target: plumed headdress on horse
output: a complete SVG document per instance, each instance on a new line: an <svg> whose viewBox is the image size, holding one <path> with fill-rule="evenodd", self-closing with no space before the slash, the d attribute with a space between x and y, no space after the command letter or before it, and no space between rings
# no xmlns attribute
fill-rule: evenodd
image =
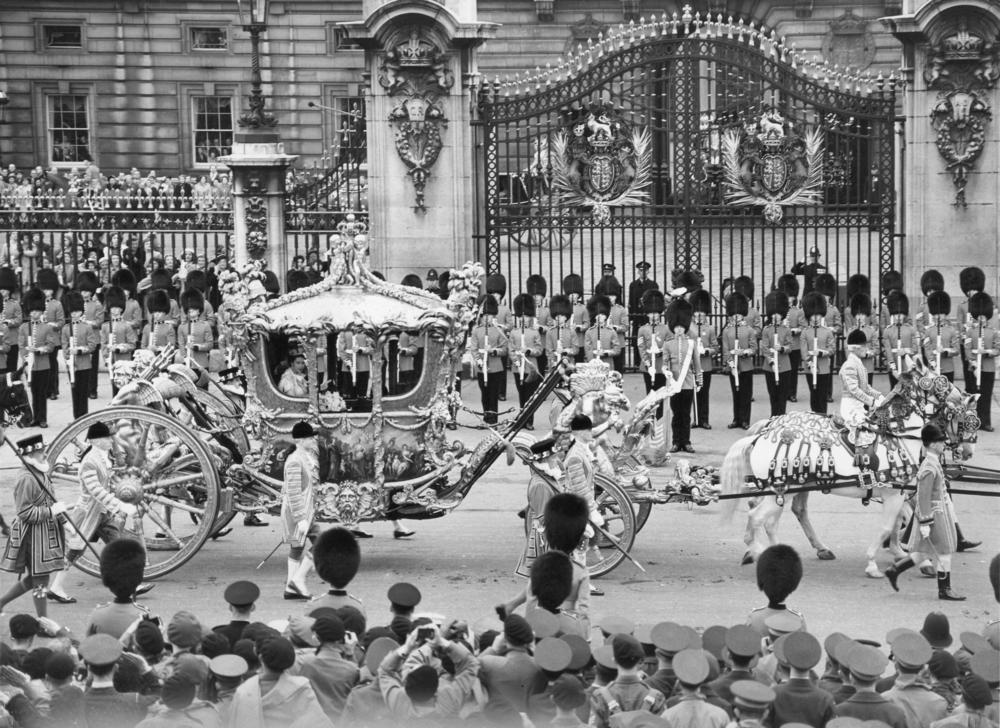
<svg viewBox="0 0 1000 728"><path fill-rule="evenodd" d="M567 295L575 293L582 297L584 294L584 290L582 278L577 274L570 274L565 276L562 282L562 292Z"/></svg>
<svg viewBox="0 0 1000 728"><path fill-rule="evenodd" d="M585 500L576 494L562 492L554 495L547 502L544 510L545 538L550 547L570 554L579 544L582 538L589 519L589 509Z"/></svg>
<svg viewBox="0 0 1000 728"><path fill-rule="evenodd" d="M609 297L605 295L595 295L587 302L587 311L592 323L598 315L609 316L611 305L611 301Z"/></svg>
<svg viewBox="0 0 1000 728"><path fill-rule="evenodd" d="M108 543L101 552L100 561L100 570L102 582L119 601L130 599L143 579L146 559L145 549L139 541L129 538L119 538Z"/></svg>
<svg viewBox="0 0 1000 728"><path fill-rule="evenodd" d="M335 527L322 532L315 542L314 549L314 559L316 571L321 579L337 589L345 588L355 576L360 566L361 554L357 539L348 529Z"/></svg>
<svg viewBox="0 0 1000 728"><path fill-rule="evenodd" d="M893 290L886 298L886 309L890 315L909 315L909 303L908 298L905 294L898 290Z"/></svg>
<svg viewBox="0 0 1000 728"><path fill-rule="evenodd" d="M526 292L532 296L537 295L544 297L547 293L547 283L544 277L538 274L531 274L526 281Z"/></svg>
<svg viewBox="0 0 1000 728"><path fill-rule="evenodd" d="M694 292L689 299L694 312L710 314L712 309L712 301L711 294L703 289Z"/></svg>
<svg viewBox="0 0 1000 728"><path fill-rule="evenodd" d="M757 560L756 575L758 588L768 597L770 606L781 605L796 590L800 583L803 573L803 566L799 555L794 548L785 544L776 544L765 549Z"/></svg>
<svg viewBox="0 0 1000 728"><path fill-rule="evenodd" d="M833 275L828 273L822 273L816 276L814 283L814 287L816 291L829 298L835 297L837 292L837 282Z"/></svg>
<svg viewBox="0 0 1000 728"><path fill-rule="evenodd" d="M665 305L665 298L661 291L653 289L645 291L641 298L641 303L643 311L648 314L652 313L659 314L663 313Z"/></svg>
<svg viewBox="0 0 1000 728"><path fill-rule="evenodd" d="M949 315L951 311L951 300L949 294L943 290L934 290L928 295L927 300L928 312L932 315Z"/></svg>
<svg viewBox="0 0 1000 728"><path fill-rule="evenodd" d="M16 289L18 284L16 276L13 270L8 267L0 268L0 290L5 290L12 292Z"/></svg>
<svg viewBox="0 0 1000 728"><path fill-rule="evenodd" d="M871 293L870 282L868 276L861 274L854 274L848 278L845 293L847 302L851 301L856 295L865 295L870 297Z"/></svg>
<svg viewBox="0 0 1000 728"><path fill-rule="evenodd" d="M752 278L745 275L743 275L736 278L733 283L733 288L734 292L741 294L749 301L754 300L754 283Z"/></svg>
<svg viewBox="0 0 1000 728"><path fill-rule="evenodd" d="M984 290L985 286L985 274L981 268L973 266L965 268L960 272L959 277L960 287L963 293L968 296L973 291L980 292Z"/></svg>
<svg viewBox="0 0 1000 728"><path fill-rule="evenodd" d="M80 271L76 277L75 286L77 290L90 292L91 294L95 293L99 286L99 281L96 275L90 271Z"/></svg>
<svg viewBox="0 0 1000 728"><path fill-rule="evenodd" d="M797 277L791 274L785 274L780 276L777 283L777 288L785 293L790 299L794 299L798 297L800 289L799 283Z"/></svg>
<svg viewBox="0 0 1000 728"><path fill-rule="evenodd" d="M45 295L39 288L33 287L26 292L23 301L23 308L27 314L34 311L45 311L46 305Z"/></svg>
<svg viewBox="0 0 1000 728"><path fill-rule="evenodd" d="M920 285L922 293L927 296L933 291L940 291L944 289L944 281L943 276L937 269L930 269L921 274Z"/></svg>
<svg viewBox="0 0 1000 728"><path fill-rule="evenodd" d="M869 317L872 315L872 303L869 295L863 294L857 294L850 299L850 310L852 315L856 317L862 315Z"/></svg>
<svg viewBox="0 0 1000 728"><path fill-rule="evenodd" d="M825 317L827 313L828 305L824 295L817 291L813 291L806 294L802 300L802 307L803 313L807 319L817 316Z"/></svg>
<svg viewBox="0 0 1000 728"><path fill-rule="evenodd" d="M568 319L572 316L573 310L572 304L567 296L562 294L557 294L550 299L549 306L550 315L554 318L558 316L562 316Z"/></svg>
<svg viewBox="0 0 1000 728"><path fill-rule="evenodd" d="M125 269L121 269L112 274L111 282L113 286L117 286L134 297L136 293L136 280L134 275L131 270Z"/></svg>
<svg viewBox="0 0 1000 728"><path fill-rule="evenodd" d="M522 293L515 297L512 303L513 312L516 317L534 317L536 314L536 306L533 295Z"/></svg>
<svg viewBox="0 0 1000 728"><path fill-rule="evenodd" d="M765 298L764 307L766 316L770 317L777 314L783 318L787 316L790 306L788 295L781 291L776 290L768 293Z"/></svg>
<svg viewBox="0 0 1000 728"><path fill-rule="evenodd" d="M186 312L192 309L202 312L204 311L205 301L202 292L196 289L187 289L181 294L179 303L182 311Z"/></svg>
<svg viewBox="0 0 1000 728"><path fill-rule="evenodd" d="M736 292L727 296L725 300L726 315L729 316L737 315L746 316L749 310L749 302L748 298L744 293Z"/></svg>
<svg viewBox="0 0 1000 728"><path fill-rule="evenodd" d="M902 276L898 271L890 270L881 275L881 287L883 294L887 294L892 291L897 290L901 290L903 286L903 280Z"/></svg>
<svg viewBox="0 0 1000 728"><path fill-rule="evenodd" d="M501 298L506 294L507 288L507 282L505 278L502 274L493 274L486 277L486 292L492 294L498 294Z"/></svg>
<svg viewBox="0 0 1000 728"><path fill-rule="evenodd" d="M987 319L992 319L994 312L994 306L993 301L990 295L981 291L971 297L969 303L969 313L975 318L984 317Z"/></svg>
<svg viewBox="0 0 1000 728"><path fill-rule="evenodd" d="M678 298L671 302L667 309L667 323L671 331L680 326L686 331L690 328L693 312L693 306L686 300L682 298Z"/></svg>

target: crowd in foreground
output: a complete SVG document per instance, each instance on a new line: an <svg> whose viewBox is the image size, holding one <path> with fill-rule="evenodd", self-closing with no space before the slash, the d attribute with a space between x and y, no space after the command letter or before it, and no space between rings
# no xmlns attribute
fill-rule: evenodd
<svg viewBox="0 0 1000 728"><path fill-rule="evenodd" d="M696 629L668 621L642 627L611 616L590 627L586 578L567 553L584 540L588 510L583 498L564 492L550 498L543 513L545 544L532 562L525 593L497 607L497 629L474 633L469 622L419 611L422 595L415 585L400 582L388 589L387 603L369 609L346 590L362 563L359 543L350 531L337 527L322 532L312 546L316 569L330 591L304 604L301 614L267 624L253 620L261 590L248 580L232 583L223 592L231 621L212 627L185 609L161 620L135 601L147 559L141 543L124 537L110 542L101 553L101 578L114 600L94 611L76 634L48 618L19 613L9 617L10 643L0 645L0 700L5 711L0 726L76 726L94 728L190 726L271 727L471 725L475 726L723 728L727 727L996 727L1000 700L1000 621L991 622L979 633L963 632L956 643L946 615L932 611L919 630L898 627L888 632L884 646L838 633L819 635L808 632L804 616L785 605L802 579L802 561L791 546L773 545L758 559L756 579L768 605L751 610L745 624ZM990 562L990 581L1000 603L1000 554Z"/></svg>

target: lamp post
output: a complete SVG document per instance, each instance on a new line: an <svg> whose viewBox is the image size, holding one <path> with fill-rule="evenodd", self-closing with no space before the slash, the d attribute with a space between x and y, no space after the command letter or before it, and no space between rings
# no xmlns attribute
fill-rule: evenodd
<svg viewBox="0 0 1000 728"><path fill-rule="evenodd" d="M267 30L267 23L269 0L237 0L237 8L243 30L249 32L251 40L251 91L249 101L249 111L240 116L237 124L243 129L261 129L275 126L277 122L274 117L264 112L264 98L261 89L260 56L259 52L260 34Z"/></svg>

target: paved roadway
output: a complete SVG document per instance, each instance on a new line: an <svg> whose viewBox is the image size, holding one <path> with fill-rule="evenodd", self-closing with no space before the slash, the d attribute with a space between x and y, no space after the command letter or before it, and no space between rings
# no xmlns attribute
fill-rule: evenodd
<svg viewBox="0 0 1000 728"><path fill-rule="evenodd" d="M801 550L805 566L804 582L789 604L805 613L810 629L822 636L834 630L880 640L891 627L902 625L918 628L928 610L941 609L951 618L954 635L999 616L986 575L989 559L1000 550L1000 499L956 496L956 507L966 535L984 542L980 550L954 556L954 587L970 598L964 603L938 602L934 581L909 571L901 580L902 593L894 594L884 580L866 579L864 551L876 528L881 509L842 497L813 494L810 501L812 519L819 535L837 553L837 561L818 561L790 512L782 521L779 538ZM508 467L501 459L455 512L439 520L411 523L418 534L408 541L394 540L388 522L365 526L376 537L362 542L363 564L350 590L365 601L373 624L388 622L385 590L397 580L414 581L425 595L421 609L463 617L483 628L494 625L492 606L518 591L524 583L512 573L522 546L522 522L515 516L523 501L527 470L520 464ZM740 567L745 519L739 511L732 522L722 522L719 506L658 505L637 540L634 555L648 570L644 575L627 562L599 582L608 594L591 601L594 620L615 613L645 624L670 619L699 628L743 622L749 609L767 602L756 589L753 566ZM221 591L235 579L253 579L263 588L256 616L265 621L301 612L302 604L281 600L285 569L283 548L260 571L254 568L280 537L276 518L265 529L238 526L231 535L206 546L181 569L163 578L144 600L153 612L166 619L178 609L190 609L213 625L227 619ZM696 462L718 465L740 431L729 431L729 391L724 377L713 378L712 431L695 430ZM109 596L97 580L77 571L69 581L70 592L80 600L74 606L50 605L50 616L80 630L90 610ZM14 457L6 448L0 456L1 481L0 510L11 519ZM982 433L974 464L1000 468L1000 433ZM65 391L61 400L50 404L48 442L70 421L70 404ZM766 416L767 399L762 378L757 376L754 417ZM467 382L463 388L467 405L478 409L478 390ZM637 374L625 378L633 402L640 394L641 382ZM7 608L6 613L32 609L24 597ZM463 428L456 434L474 444L479 432ZM323 588L315 575L309 582L315 593ZM109 388L102 375L101 390L104 403ZM6 588L12 577L2 572L0 586ZM802 382L798 408L804 408L805 386ZM875 385L885 389L887 382L880 376ZM14 440L28 433L11 432Z"/></svg>

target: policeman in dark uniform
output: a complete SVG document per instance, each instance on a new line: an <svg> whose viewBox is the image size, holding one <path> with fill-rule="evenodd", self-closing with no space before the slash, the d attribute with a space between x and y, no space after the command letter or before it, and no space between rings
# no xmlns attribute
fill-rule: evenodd
<svg viewBox="0 0 1000 728"><path fill-rule="evenodd" d="M651 267L649 263L644 260L636 264L639 277L630 283L628 291L627 308L631 325L632 353L632 362L640 362L640 353L637 346L637 337L639 328L648 322L642 303L642 296L649 290L659 290L659 286L656 281L649 279L648 274Z"/></svg>
<svg viewBox="0 0 1000 728"><path fill-rule="evenodd" d="M809 250L809 263L798 262L792 267L791 272L794 275L802 275L804 278L803 295L813 291L815 287L815 278L828 269L818 261L821 257L818 247L814 246Z"/></svg>

